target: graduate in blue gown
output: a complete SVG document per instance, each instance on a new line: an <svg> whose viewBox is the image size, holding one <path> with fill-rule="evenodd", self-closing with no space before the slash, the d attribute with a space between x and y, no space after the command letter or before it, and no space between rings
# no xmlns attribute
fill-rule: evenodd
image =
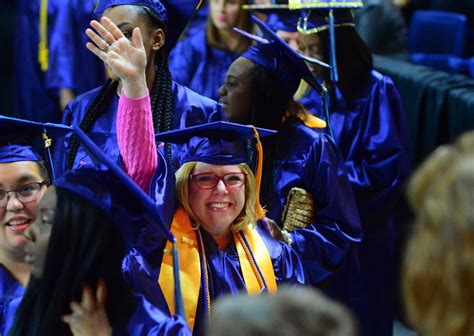
<svg viewBox="0 0 474 336"><path fill-rule="evenodd" d="M99 334L105 331L127 335L189 335L190 331L180 317L167 315L156 308L140 293L135 292L122 276L122 259L135 242L127 236L119 229L128 225L139 225L145 221L144 215L146 211L140 199L136 198L130 188L109 171L86 168L70 172L54 183L42 198L39 208L38 219L25 231L27 260L31 267L31 278L20 306L19 306L9 335L25 335L33 332L38 335L61 335L80 330L85 334ZM93 313L105 315L106 319L101 330L94 324L87 323L87 317L80 313L89 310ZM156 292L160 291L155 281Z"/></svg>
<svg viewBox="0 0 474 336"><path fill-rule="evenodd" d="M257 224L265 215L258 201L259 179L259 167L255 176L247 164L249 156L246 140L255 138L255 131L253 127L227 123L222 121L164 133L157 135L157 139L161 141L183 144L180 154L180 167L176 174L176 192L179 204L171 224L171 232L176 236L180 255L180 271L183 288L184 305L188 324L195 336L205 334L206 322L210 315L213 301L224 294L236 294L242 291L252 294L257 294L263 291L275 292L280 284L285 283L294 286L305 283L305 275L297 253L288 245L275 239ZM173 296L168 284L173 277L170 267L170 256L167 252L172 246L168 242L163 253L159 260L161 264L158 268L159 280L165 299L160 309L173 311ZM258 134L264 136L275 132L257 129Z"/></svg>
<svg viewBox="0 0 474 336"><path fill-rule="evenodd" d="M357 257L351 253L346 257L351 248L361 240L362 232L356 207L341 155L334 142L324 129L325 124L319 119L311 116L291 99L302 77L312 81L314 86L318 87L311 74L299 55L261 23L257 21L266 38L274 42L251 47L243 56L235 61L229 69L225 83L220 89L221 98L226 116L230 120L245 124L251 123L278 130L277 138L264 142L265 150L263 181L261 200L268 210L268 217L276 221L278 226L288 231L292 241L292 245L299 253L313 285L319 285L332 274L342 268L350 267L351 272L358 274ZM349 295L357 285L346 282L339 289L340 297ZM295 193L303 193L292 201L288 200ZM293 207L285 217L286 208ZM347 261L349 266L341 267Z"/></svg>
<svg viewBox="0 0 474 336"><path fill-rule="evenodd" d="M49 169L51 164L48 160L49 156L42 139L43 130L30 125L26 127L11 123L11 118L0 116L0 253L0 334L5 335L11 324L17 307L23 295L30 273L30 267L25 261L25 249L26 241L23 234L36 218L40 199L45 192L50 181Z"/></svg>
<svg viewBox="0 0 474 336"><path fill-rule="evenodd" d="M396 211L402 185L409 172L408 140L406 122L399 95L391 79L377 72L372 69L372 57L369 50L355 30L350 11L336 11L336 24L335 35L339 80L336 86L330 85L331 103L328 123L331 127L336 142L343 155L348 176L357 202L365 239L359 250L361 265L369 303L368 311L359 313L367 315L363 327L364 335L391 335L392 331L394 285L396 278L394 271L395 265L395 245L398 235L395 219ZM305 26L299 25L299 45L301 53L325 61L329 60L329 40L327 28L328 23L324 13L319 16L314 10L305 22ZM324 118L325 114L321 98L310 91L299 100L308 109L317 116ZM329 84L329 74L314 64L311 69L314 74Z"/></svg>
<svg viewBox="0 0 474 336"><path fill-rule="evenodd" d="M172 81L167 62L168 49L172 47L192 13L197 3L185 3L177 1L111 0L104 0L99 3L97 14L107 16L120 27L125 36L129 37L133 28L137 26L141 28L147 55L146 81L150 93L155 133L207 122L210 115L214 113L217 119L221 119L219 105L215 102L200 95ZM80 96L70 103L64 112L63 123L70 125L76 125L89 134L98 145L112 158L118 162L118 150L115 127L117 106L120 83L113 73L109 73L110 77L102 87L95 89ZM67 137L61 146L56 151L56 165L60 175L71 168L92 164L91 159L79 144L77 137ZM103 52L100 57L105 62L108 45L113 44L116 39L110 34L97 41L97 45L89 47ZM171 160L171 150L169 146L166 150L168 159ZM92 28L101 30L100 24L96 21Z"/></svg>
<svg viewBox="0 0 474 336"><path fill-rule="evenodd" d="M80 138L95 160L108 163L104 166L115 168L110 171L98 171L91 169L85 169L80 172L69 174L54 185L64 189L61 199L66 203L71 201L69 193L79 195L79 200L73 197L73 205L83 209L76 209L78 213L90 213L82 217L71 211L72 223L66 217L57 221L64 222L81 227L85 222L94 221L94 211L101 213L97 219L101 223L108 217L117 227L110 228L113 248L122 250L115 254L108 254L114 261L96 261L115 264L116 270L102 266L98 267L114 281L122 278L122 274L132 275L148 285L146 290L142 291L143 287L131 287L127 284L118 285L132 292L133 300L122 304L131 304L128 309L130 316L120 318L126 320L130 318L127 324L120 327L126 328L126 335L189 334L189 330L180 318L167 315L157 309L153 303L162 300L156 278L151 278L144 270L147 264L136 267L152 250L148 241L147 222L161 238L171 238L163 223L169 220L164 214L169 206L174 209L174 174L168 169L166 161L162 153L158 151L157 167L150 190L153 196L149 197L117 166L104 155L100 156L100 150L81 132ZM45 161L51 157L49 147L55 143L57 138L73 130L69 127L57 124L42 124L19 119L0 116L0 133L4 141L0 147L0 167L2 174L0 190L16 190L18 196L12 197L11 191L2 200L6 201L5 216L1 219L7 221L7 226L15 227L14 234L6 234L6 241L12 244L1 244L5 249L0 257L11 255L7 252L17 251L20 259L33 264L44 259L31 256L39 250L24 246L26 241L24 235L44 250L43 232L33 231L26 233L39 221L35 220L38 207L42 224L46 223L46 215L43 207L38 205L39 196L43 195L49 182L48 171L53 163L44 164L39 154L44 152ZM1 333L5 335L12 325L24 291L17 279L24 284L28 281L30 268L27 263L24 277L16 268L12 269L11 262L2 258L2 296ZM76 261L76 265L84 266L83 270L87 269L87 260L83 257L64 259L67 253L83 253L92 247L86 242L82 250L58 253L60 260L52 262L54 272L59 271L58 264L65 261L69 267ZM80 317L72 316L76 328L79 320L87 321L87 314ZM86 234L93 233L89 238L95 240L94 229L85 228ZM81 271L74 270L64 277L81 275ZM56 287L69 286L59 279ZM33 278L29 287L34 287L38 280ZM23 217L29 218L26 223L17 223ZM82 235L73 230L71 234L80 238ZM92 260L97 250L89 250ZM62 244L67 249L77 244ZM12 183L20 184L20 188L14 189ZM68 292L58 289L58 296ZM47 284L59 278L53 275L54 280L45 280ZM81 198L91 204L85 205ZM14 334L25 334L17 330ZM92 210L95 207L103 211ZM120 239L114 231L120 233ZM51 328L44 327L50 333ZM102 306L98 303L92 307ZM8 223L16 219L16 223ZM19 133L28 135L22 137ZM15 278L12 283L12 274ZM100 224L90 223L95 226ZM50 297L46 294L42 297ZM83 308L88 309L86 304Z"/></svg>
<svg viewBox="0 0 474 336"><path fill-rule="evenodd" d="M218 89L224 80L225 74L231 63L243 52L247 49L252 42L232 30L233 26L251 32L251 23L248 12L240 7L248 1L239 0L233 1L219 0L209 2L209 13L206 25L178 42L170 54L169 64L173 80L207 97L218 100Z"/></svg>
<svg viewBox="0 0 474 336"><path fill-rule="evenodd" d="M15 53L14 58L15 79L14 116L42 122L57 122L61 120L60 96L60 89L70 89L72 85L73 63L73 33L71 8L68 3L60 0L47 0L25 1L21 0L18 5L18 13L14 46Z"/></svg>

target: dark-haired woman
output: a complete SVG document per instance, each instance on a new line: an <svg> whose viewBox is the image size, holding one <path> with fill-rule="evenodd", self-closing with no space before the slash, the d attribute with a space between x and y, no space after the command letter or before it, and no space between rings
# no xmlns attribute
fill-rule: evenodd
<svg viewBox="0 0 474 336"><path fill-rule="evenodd" d="M104 289L100 282L104 283L108 292L105 302L105 311L110 329L105 328L103 335L164 335L189 334L189 330L180 318L167 316L154 307L141 295L136 295L122 276L123 259L130 246L122 237L120 226L140 223L145 219L137 212L138 206L133 198L122 196L129 194L129 190L108 172L85 168L68 173L47 191L40 204L37 220L25 231L27 261L31 266L31 277L9 335L72 335L68 325L62 321L63 315L70 314L70 301L80 301L84 285ZM96 328L93 334L100 334Z"/></svg>
<svg viewBox="0 0 474 336"><path fill-rule="evenodd" d="M300 254L304 266L308 272L311 284L320 285L342 266L346 259L348 252L363 238L354 199L339 150L332 139L326 132L320 120L311 116L292 100L303 74L301 70L306 68L301 59L295 60L288 46L274 42L275 43L253 46L232 64L227 73L225 81L219 91L226 116L230 121L278 130L277 138L263 142L265 150L261 196L261 201L268 211L267 216L275 220L280 227L288 230L292 241L292 246ZM357 260L350 260L351 273L358 274ZM275 38L269 35L270 41Z"/></svg>
<svg viewBox="0 0 474 336"><path fill-rule="evenodd" d="M406 123L399 95L391 79L373 70L371 53L355 30L350 12L337 12L335 33L337 50L337 63L339 75L337 86L331 88L331 109L329 121L336 142L343 155L348 176L354 192L364 231L364 241L359 250L362 272L368 293L369 307L367 320L371 323L364 326L364 335L392 335L392 312L394 275L394 252L397 233L395 219L395 211L400 193L400 188L409 171L408 144ZM329 38L326 19L313 13L307 21L307 27L299 27L299 49L303 54L329 62ZM318 117L325 118L321 98L310 92L301 99L301 103ZM317 66L310 66L312 73L327 82L330 75Z"/></svg>
<svg viewBox="0 0 474 336"><path fill-rule="evenodd" d="M134 27L139 27L142 33L147 57L146 72L146 81L150 94L152 107L153 123L155 134L164 131L207 122L210 115L214 112L218 119L221 118L218 104L172 81L168 67L167 52L177 37L177 32L172 30L184 26L177 19L168 14L167 9L160 0L147 1L141 0L122 0L120 1L101 1L97 10L116 24L129 39ZM118 161L119 157L115 128L116 114L121 84L113 74L109 74L109 79L103 86L77 97L65 110L63 121L65 124L78 126L83 130L113 159ZM66 138L62 146L58 146L56 153L56 165L60 175L69 169L92 164L91 158L79 145L78 139L73 136ZM103 44L96 46L104 51L116 41L112 35L105 33ZM167 147L167 156L171 161L171 149ZM176 2L173 6L190 6L190 4L180 4ZM97 25L92 27L100 29Z"/></svg>
<svg viewBox="0 0 474 336"><path fill-rule="evenodd" d="M170 54L170 69L174 80L205 96L216 100L219 98L218 90L224 79L227 69L234 60L251 45L251 40L233 31L234 26L247 31L251 31L252 26L248 12L242 9L242 5L248 2L244 0L210 0L209 5L209 13L205 29L197 30L195 34L187 37L178 43Z"/></svg>

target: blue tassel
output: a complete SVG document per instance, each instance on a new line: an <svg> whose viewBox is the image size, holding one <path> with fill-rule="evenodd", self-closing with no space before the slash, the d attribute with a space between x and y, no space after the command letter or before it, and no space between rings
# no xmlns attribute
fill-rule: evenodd
<svg viewBox="0 0 474 336"><path fill-rule="evenodd" d="M337 66L336 51L335 30L334 16L333 9L330 9L329 14L329 25L330 47L330 59L331 73L330 71L331 82L336 83L338 82L338 73Z"/></svg>
<svg viewBox="0 0 474 336"><path fill-rule="evenodd" d="M172 243L173 249L172 247L173 259L173 270L175 286L175 303L176 311L175 309L176 314L186 320L186 316L185 313L183 300L181 288L180 277L179 254L177 246L176 238L174 237Z"/></svg>

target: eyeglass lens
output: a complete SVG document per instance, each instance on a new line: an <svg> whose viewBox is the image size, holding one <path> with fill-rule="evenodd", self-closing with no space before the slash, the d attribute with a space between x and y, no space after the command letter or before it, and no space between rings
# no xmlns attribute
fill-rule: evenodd
<svg viewBox="0 0 474 336"><path fill-rule="evenodd" d="M206 189L214 188L221 179L227 187L232 188L237 188L242 186L245 182L245 173L231 173L220 176L213 174L209 174L203 173L205 174L201 174L193 175L193 179L198 187Z"/></svg>
<svg viewBox="0 0 474 336"><path fill-rule="evenodd" d="M21 186L15 190L5 191L7 190L0 190L0 207L5 207L9 199L8 194L10 192L14 192L17 198L20 202L25 203L32 202L38 199L40 193L39 192L41 188L41 183L36 182L27 184Z"/></svg>

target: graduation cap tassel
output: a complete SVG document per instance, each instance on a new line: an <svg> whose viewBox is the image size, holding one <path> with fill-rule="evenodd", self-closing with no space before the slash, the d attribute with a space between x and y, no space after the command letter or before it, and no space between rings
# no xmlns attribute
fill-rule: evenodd
<svg viewBox="0 0 474 336"><path fill-rule="evenodd" d="M54 182L56 179L56 177L53 163L51 150L52 140L48 135L46 129L43 128L42 134L42 138L44 142L44 146L46 154L48 161L50 164L51 182Z"/></svg>
<svg viewBox="0 0 474 336"><path fill-rule="evenodd" d="M334 10L330 8L329 13L329 25L330 47L330 62L331 70L330 72L331 82L336 83L338 82L338 72L337 67L336 50L335 29Z"/></svg>
<svg viewBox="0 0 474 336"><path fill-rule="evenodd" d="M253 126L254 135L256 142L257 156L256 179L257 198L256 203L256 212L258 219L262 219L265 215L265 210L261 207L259 199L260 197L260 190L262 177L263 163L263 149L262 145L260 141L259 134L256 128L254 127Z"/></svg>
<svg viewBox="0 0 474 336"><path fill-rule="evenodd" d="M175 310L176 314L186 320L186 316L185 313L182 293L181 289L180 274L179 251L178 250L176 238L174 238L172 242L173 266L173 272L175 283Z"/></svg>
<svg viewBox="0 0 474 336"><path fill-rule="evenodd" d="M328 89L323 85L322 88L323 92L322 96L323 102L323 106L326 122L326 126L327 124L328 131L331 137L334 138L333 132L330 120L330 98Z"/></svg>

